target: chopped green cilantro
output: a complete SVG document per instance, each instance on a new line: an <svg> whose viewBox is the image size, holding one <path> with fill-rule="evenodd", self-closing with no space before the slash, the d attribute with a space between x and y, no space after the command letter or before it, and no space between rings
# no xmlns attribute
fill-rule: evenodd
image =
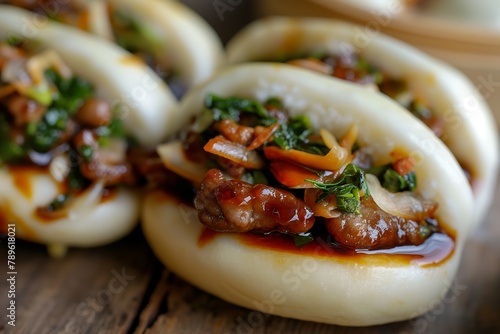
<svg viewBox="0 0 500 334"><path fill-rule="evenodd" d="M314 154L322 155L326 154L329 150L321 140L315 141L309 138L314 131L309 119L306 115L295 116L290 118L287 122L281 121L269 114L264 105L271 105L279 109L283 108L281 101L277 98L271 98L263 104L251 99L240 98L236 97L224 98L209 93L205 99L205 109L195 122L195 131L205 130L210 126L213 121L219 121L225 119L230 119L238 122L243 114L249 114L258 117L257 125L268 126L279 122L280 126L273 136L273 143L282 149L295 149Z"/></svg>
<svg viewBox="0 0 500 334"><path fill-rule="evenodd" d="M23 39L21 37L14 35L9 35L11 36L7 37L6 42L9 46L16 47L19 45L23 42Z"/></svg>
<svg viewBox="0 0 500 334"><path fill-rule="evenodd" d="M349 163L339 177L336 178L333 183L323 183L307 179L306 181L311 183L323 191L318 198L316 202L321 202L329 196L335 194L337 207L340 211L348 213L359 213L360 199L360 191L364 189L364 195L365 199L369 197L370 194L368 186L365 180L364 172L354 164Z"/></svg>
<svg viewBox="0 0 500 334"><path fill-rule="evenodd" d="M392 192L413 191L416 189L417 183L416 174L412 171L407 174L403 176L397 173L394 169L390 168L391 169L387 169L383 175L382 186L388 190Z"/></svg>
<svg viewBox="0 0 500 334"><path fill-rule="evenodd" d="M235 97L223 98L212 94L208 94L205 99L205 108L211 110L214 116L214 121L219 121L225 119L231 119L235 121L239 121L241 113L245 113L254 114L263 119L271 119L271 117L263 105L256 101L250 99Z"/></svg>
<svg viewBox="0 0 500 334"><path fill-rule="evenodd" d="M118 117L113 117L111 121L108 125L102 126L96 129L95 131L99 137L98 141L100 146L104 147L108 145L110 138L126 138L126 131L123 123Z"/></svg>
<svg viewBox="0 0 500 334"><path fill-rule="evenodd" d="M52 107L64 109L70 114L75 113L85 100L93 96L94 90L91 83L79 77L74 76L68 79L63 78L59 73L52 69L48 69L45 73L46 78L57 88L57 91L53 93L53 102Z"/></svg>
<svg viewBox="0 0 500 334"><path fill-rule="evenodd" d="M392 192L413 191L417 188L417 179L416 175L413 170L407 174L403 176L400 175L393 169L392 164L387 164L368 169L366 172L374 175L378 177L380 181L382 186L386 189Z"/></svg>

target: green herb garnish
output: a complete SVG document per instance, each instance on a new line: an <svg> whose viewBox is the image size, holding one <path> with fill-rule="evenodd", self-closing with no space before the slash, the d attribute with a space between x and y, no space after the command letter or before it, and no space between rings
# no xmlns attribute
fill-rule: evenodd
<svg viewBox="0 0 500 334"><path fill-rule="evenodd" d="M54 144L58 141L62 133L66 129L68 121L70 117L66 110L57 108L49 108L39 122L27 124L26 133L28 137L29 147L38 152L45 152L51 149Z"/></svg>
<svg viewBox="0 0 500 334"><path fill-rule="evenodd" d="M52 69L50 69L45 72L45 77L58 89L53 95L53 103L50 107L60 108L66 110L69 114L73 114L77 111L84 101L92 96L94 92L93 86L87 81L81 78L74 76L68 79L63 78L59 73Z"/></svg>
<svg viewBox="0 0 500 334"><path fill-rule="evenodd" d="M300 248L307 244L315 240L311 232L305 232L299 234L293 235L294 242L296 247Z"/></svg>
<svg viewBox="0 0 500 334"><path fill-rule="evenodd" d="M291 117L287 122L281 121L274 117L272 117L264 106L269 105L273 106L278 109L283 109L281 101L277 98L270 98L263 105L255 100L236 97L224 98L209 93L205 99L205 110L199 117L195 123L195 131L199 132L205 130L215 121L220 121L224 119L229 119L239 122L243 114L248 114L258 118L255 125L269 126L278 122L280 123L280 128L273 134L273 143L282 149L295 149L318 155L325 155L329 150L321 140L315 141L308 138L315 132L308 117L304 115Z"/></svg>
<svg viewBox="0 0 500 334"><path fill-rule="evenodd" d="M412 171L407 174L403 176L397 173L394 169L390 168L391 169L387 169L383 175L382 184L383 187L392 192L413 191L417 188L417 183L416 174Z"/></svg>
<svg viewBox="0 0 500 334"><path fill-rule="evenodd" d="M69 120L85 101L93 95L93 89L90 83L80 78L74 77L66 79L61 76L53 69L50 69L45 72L46 79L57 89L52 92L52 96L50 101L50 106L40 121L35 123L31 123L26 126L25 132L27 136L28 147L39 152L45 152L51 149L56 142L60 139L62 133L66 130ZM41 92L39 98L46 99L45 93ZM43 102L49 102L48 100Z"/></svg>
<svg viewBox="0 0 500 334"><path fill-rule="evenodd" d="M318 197L317 202L320 202L332 195L336 195L336 203L339 210L346 213L359 213L360 201L360 191L363 190L365 199L367 199L370 194L368 186L365 180L364 172L354 164L349 163L339 177L337 177L333 183L324 183L306 179L305 181L313 184L324 192Z"/></svg>
<svg viewBox="0 0 500 334"><path fill-rule="evenodd" d="M256 101L250 99L235 97L223 98L212 94L208 94L205 99L205 108L211 110L214 116L214 121L219 121L225 119L230 119L235 121L239 121L241 113L245 113L254 114L265 120L273 119L263 105Z"/></svg>
<svg viewBox="0 0 500 334"><path fill-rule="evenodd" d="M365 172L375 175L380 180L382 187L392 192L413 191L417 188L417 179L416 175L413 170L407 174L402 176L393 169L392 164L387 164L367 169Z"/></svg>

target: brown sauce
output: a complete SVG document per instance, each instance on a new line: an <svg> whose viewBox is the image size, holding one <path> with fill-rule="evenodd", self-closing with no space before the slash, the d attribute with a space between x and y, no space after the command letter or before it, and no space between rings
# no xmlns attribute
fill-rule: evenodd
<svg viewBox="0 0 500 334"><path fill-rule="evenodd" d="M265 249L292 254L308 256L334 258L339 261L351 262L354 261L359 264L371 264L375 263L386 264L389 262L392 264L403 265L416 264L422 266L429 266L438 265L444 262L454 254L455 241L451 237L443 233L436 233L427 239L424 244L417 246L401 246L390 249L376 250L352 250L340 247L335 245L330 242L330 238L318 237L313 241L301 247L297 247L291 237L283 234L274 233L266 235L249 233L234 234L242 244L256 248ZM203 247L214 240L217 236L223 234L206 228L204 228L198 239L198 246Z"/></svg>
<svg viewBox="0 0 500 334"><path fill-rule="evenodd" d="M29 166L10 166L9 171L13 179L13 184L17 189L26 199L31 200L33 197L32 176L33 177L43 172L47 172L47 168L41 168Z"/></svg>
<svg viewBox="0 0 500 334"><path fill-rule="evenodd" d="M198 239L198 245L200 248L205 246L209 243L213 241L217 236L217 235L221 234L221 233L204 227Z"/></svg>
<svg viewBox="0 0 500 334"><path fill-rule="evenodd" d="M40 207L35 210L34 215L37 220L45 224L53 223L59 220L68 218L68 211L63 209L58 210L54 211L47 211L45 207ZM115 188L104 189L102 196L100 200L100 204L104 204L108 202L112 201L116 198L118 194L118 190ZM80 194L76 194L77 197Z"/></svg>
<svg viewBox="0 0 500 334"><path fill-rule="evenodd" d="M240 243L251 247L293 254L326 258L333 258L338 261L349 262L355 262L359 264L402 265L417 265L425 267L439 265L445 262L454 254L455 246L456 232L441 224L440 228L444 233L434 233L421 245L400 246L389 249L375 250L353 250L342 247L332 242L332 238L326 233L318 233L313 241L301 247L296 246L291 236L279 233L260 234L252 233L231 233ZM187 187L169 187L169 191L160 192L163 200L185 205L194 208L192 201L192 191L184 191L177 195L173 189L189 188ZM198 247L202 248L214 241L217 237L229 233L218 232L204 227L197 240ZM396 149L394 154L402 153Z"/></svg>
<svg viewBox="0 0 500 334"><path fill-rule="evenodd" d="M428 267L442 264L454 255L456 232L441 225L446 233L433 233L422 245L416 246L411 245L395 247L391 249L371 250L353 250L344 248L333 243L330 236L320 234L311 242L301 247L296 246L291 236L279 233L262 234L250 233L231 233L219 232L203 227L197 242L198 247L203 248L215 240L218 236L230 234L236 237L240 243L251 247L299 255L327 258L333 258L338 261L349 262L355 262L359 264L402 265L416 265ZM172 191L167 192L160 192L162 200L169 201L190 206L194 209L192 202L186 201L186 197L176 196Z"/></svg>
<svg viewBox="0 0 500 334"><path fill-rule="evenodd" d="M135 55L128 55L121 58L120 59L120 63L125 64L123 65L137 66L141 66L139 67L145 66L145 64L143 60L139 57Z"/></svg>
<svg viewBox="0 0 500 334"><path fill-rule="evenodd" d="M115 200L118 194L118 189L116 188L106 188L108 189L104 189L100 202L100 204L103 204Z"/></svg>
<svg viewBox="0 0 500 334"><path fill-rule="evenodd" d="M33 178L39 175L46 175L50 173L47 167L15 165L16 166L9 166L9 172L12 176L14 185L21 194L28 200L33 200ZM38 208L33 214L35 219L43 223L52 223L60 219L67 218L67 214L63 209L59 214L56 212L50 212L48 215L43 208ZM103 193L100 203L102 204L114 200L118 194L118 190L115 188L107 188ZM57 183L58 188L57 190L58 194L66 194L69 188L66 182L61 183ZM4 228L1 224L3 224L2 216L0 216L0 227ZM5 215L3 215L3 219L5 219Z"/></svg>

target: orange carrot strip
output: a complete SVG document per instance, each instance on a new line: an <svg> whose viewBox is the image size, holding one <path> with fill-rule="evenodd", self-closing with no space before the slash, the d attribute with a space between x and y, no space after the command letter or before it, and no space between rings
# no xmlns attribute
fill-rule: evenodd
<svg viewBox="0 0 500 334"><path fill-rule="evenodd" d="M271 171L278 182L289 188L312 188L316 186L309 182L305 182L306 179L309 179L317 181L320 180L320 176L313 172L294 163L289 162L281 160L275 160L271 162L270 167Z"/></svg>
<svg viewBox="0 0 500 334"><path fill-rule="evenodd" d="M264 153L267 159L272 160L280 159L293 162L315 169L323 171L333 171L339 169L349 160L350 154L346 149L338 146L335 146L324 156L317 155L293 149L287 150L283 150L274 146L269 146L264 148Z"/></svg>

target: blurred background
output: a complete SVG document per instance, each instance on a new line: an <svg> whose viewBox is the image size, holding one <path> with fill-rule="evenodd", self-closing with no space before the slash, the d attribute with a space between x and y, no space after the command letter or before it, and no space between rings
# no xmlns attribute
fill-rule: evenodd
<svg viewBox="0 0 500 334"><path fill-rule="evenodd" d="M271 15L306 16L316 16L337 18L359 24L368 34L382 32L407 42L438 58L458 68L471 79L483 97L487 100L495 115L498 124L500 124L500 0L442 0L436 1L418 0L262 0L181 0L203 16L216 30L224 43L240 29L256 18Z"/></svg>

